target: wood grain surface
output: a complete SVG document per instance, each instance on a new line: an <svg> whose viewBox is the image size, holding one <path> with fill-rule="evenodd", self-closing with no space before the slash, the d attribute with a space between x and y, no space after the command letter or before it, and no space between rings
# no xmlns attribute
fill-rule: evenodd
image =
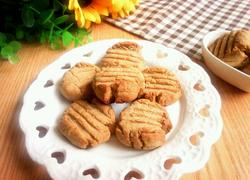
<svg viewBox="0 0 250 180"><path fill-rule="evenodd" d="M24 45L19 54L22 60L18 65L12 65L5 61L0 61L0 117L0 180L46 180L50 178L44 167L37 164L30 159L25 148L25 138L18 125L18 118L22 102L22 98L28 87L36 77L40 71L67 50L55 51L51 51L48 47L35 44L30 45ZM227 179L225 180L234 179L250 179L250 93L245 93L230 85L213 75L204 67L209 74L213 84L216 88L221 96L222 102L222 107L221 112L224 124L222 136L219 141L215 144L211 150L211 155L209 160L205 167L199 171L184 175L181 180L196 179L202 180L207 179ZM110 25L105 23L93 27L92 34L94 41L97 40L113 38L126 38L139 39L139 38Z"/></svg>

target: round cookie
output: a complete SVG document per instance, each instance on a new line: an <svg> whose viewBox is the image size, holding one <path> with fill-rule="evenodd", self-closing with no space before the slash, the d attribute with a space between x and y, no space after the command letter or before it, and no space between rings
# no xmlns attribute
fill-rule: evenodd
<svg viewBox="0 0 250 180"><path fill-rule="evenodd" d="M164 108L159 104L155 102L152 102L146 99L140 99L135 101L128 107L121 112L120 117L120 121L119 121L115 131L117 139L126 146L138 149L148 150L156 148L164 144L165 140L165 134L171 130L172 125L168 117L168 115Z"/></svg>
<svg viewBox="0 0 250 180"><path fill-rule="evenodd" d="M80 148L84 148L93 147L99 144L107 141L110 139L111 131L113 131L115 124L115 115L113 110L111 106L102 104L99 102L95 102L95 104L90 104L86 101L78 100L71 104L65 111L62 118L60 120L58 126L59 132L68 139L71 143Z"/></svg>
<svg viewBox="0 0 250 180"><path fill-rule="evenodd" d="M250 53L250 30L242 29L243 30L238 30L236 35L235 38L234 44L234 48L239 49L244 52L249 53Z"/></svg>
<svg viewBox="0 0 250 180"><path fill-rule="evenodd" d="M145 87L140 97L143 98L149 99L150 101L157 102L162 105L165 106L173 103L177 101L181 96L182 95L180 83L179 82L173 73L166 69L161 67L149 67L143 70L143 74L145 79Z"/></svg>
<svg viewBox="0 0 250 180"><path fill-rule="evenodd" d="M141 72L136 68L131 67L127 68L128 67L102 67L100 71L96 73L96 74L93 80L92 86L94 91L96 95L103 103L108 104L112 103L113 102L119 103L130 102L136 99L138 96L142 91L144 87L144 78Z"/></svg>
<svg viewBox="0 0 250 180"><path fill-rule="evenodd" d="M89 96L90 96L92 91L91 86L92 81L96 73L99 69L97 66L91 64L85 63L78 63L64 74L63 78L60 84L59 89L61 93L66 99L70 101L74 101L80 99L85 99Z"/></svg>
<svg viewBox="0 0 250 180"><path fill-rule="evenodd" d="M128 67L133 67L137 68L142 69L144 65L143 60L143 58L139 52L140 51L140 47L136 43L130 42L122 42L114 45L110 48L107 50L106 54L102 59L100 63L100 66L103 67L111 67L115 66Z"/></svg>
<svg viewBox="0 0 250 180"><path fill-rule="evenodd" d="M129 50L137 52L139 52L141 48L137 43L130 41L122 41L124 42L120 42L115 44L110 48L113 49L118 49Z"/></svg>

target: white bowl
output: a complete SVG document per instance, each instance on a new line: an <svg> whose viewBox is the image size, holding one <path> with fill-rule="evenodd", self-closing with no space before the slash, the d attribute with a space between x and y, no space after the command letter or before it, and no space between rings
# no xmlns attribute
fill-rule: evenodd
<svg viewBox="0 0 250 180"><path fill-rule="evenodd" d="M202 41L202 55L204 59L206 65L211 71L222 79L231 84L246 92L250 92L250 75L248 75L235 68L232 67L221 60L215 56L208 50L208 46L218 38L224 34L230 31L222 30L218 30L216 31L212 31L205 35L205 36Z"/></svg>

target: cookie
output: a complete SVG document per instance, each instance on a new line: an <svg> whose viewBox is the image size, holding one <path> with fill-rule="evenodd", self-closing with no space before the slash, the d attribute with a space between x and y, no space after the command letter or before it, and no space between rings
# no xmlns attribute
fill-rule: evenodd
<svg viewBox="0 0 250 180"><path fill-rule="evenodd" d="M235 36L237 32L235 29L234 31L232 31L230 32L227 44L226 50L226 54L230 54L232 52L234 44L235 38Z"/></svg>
<svg viewBox="0 0 250 180"><path fill-rule="evenodd" d="M249 53L250 53L250 31L248 30L239 30L235 36L234 47L235 48L239 49L244 52Z"/></svg>
<svg viewBox="0 0 250 180"><path fill-rule="evenodd" d="M228 41L228 39L230 35L229 33L226 33L222 38L221 46L220 46L218 54L218 58L224 58L224 57L226 53L226 49Z"/></svg>
<svg viewBox="0 0 250 180"><path fill-rule="evenodd" d="M105 123L105 125L109 127L110 132L112 133L114 132L115 124L115 113L113 109L110 105L104 104L98 100L99 99L94 98L91 103L104 114L112 120L109 123Z"/></svg>
<svg viewBox="0 0 250 180"><path fill-rule="evenodd" d="M129 67L130 68L122 67L102 67L100 71L96 73L96 74L93 80L92 86L95 93L99 100L106 104L109 104L113 102L119 103L130 102L136 99L138 96L142 91L144 87L144 78L142 74L137 68Z"/></svg>
<svg viewBox="0 0 250 180"><path fill-rule="evenodd" d="M236 68L240 68L244 66L246 64L247 60L247 56L244 52L244 51L236 47L237 42L236 44L237 34L240 32L238 31L231 31L230 33L226 33L222 36L218 38L215 42L210 45L209 46L209 50L217 57L229 65Z"/></svg>
<svg viewBox="0 0 250 180"><path fill-rule="evenodd" d="M221 45L223 37L218 38L215 42L215 45L213 53L217 58L218 56Z"/></svg>
<svg viewBox="0 0 250 180"><path fill-rule="evenodd" d="M140 54L139 51L139 47L136 43L130 42L121 42L123 43L118 43L113 46L107 50L106 54L102 59L100 63L100 66L103 67L109 67L118 66L125 67L129 67L129 66L137 68L142 69L144 65L143 62L143 58Z"/></svg>
<svg viewBox="0 0 250 180"><path fill-rule="evenodd" d="M90 96L92 91L91 86L92 81L96 73L99 69L97 66L91 64L83 63L79 63L65 73L60 84L59 89L61 93L66 99L70 101L74 101L80 99L85 99L89 96Z"/></svg>
<svg viewBox="0 0 250 180"><path fill-rule="evenodd" d="M114 116L115 118L114 112L110 106L104 105L100 105L98 101L97 105L94 104L90 104L86 101L78 100L71 104L65 111L58 125L59 132L64 136L74 145L80 148L85 148L97 146L99 144L105 142L109 140L111 134L110 129L112 130L114 126L115 122Z"/></svg>
<svg viewBox="0 0 250 180"><path fill-rule="evenodd" d="M145 79L145 87L140 95L141 98L145 98L151 100L149 101L157 102L162 105L165 106L171 104L175 102L181 97L182 93L180 84L176 77L173 73L166 69L161 67L149 67L143 70L143 74Z"/></svg>
<svg viewBox="0 0 250 180"><path fill-rule="evenodd" d="M146 99L140 99L135 101L128 107L121 112L120 117L120 121L119 121L115 131L117 139L126 146L131 147L135 149L139 149L148 150L156 148L164 144L165 142L165 134L171 130L172 126L167 113L163 107L159 104L155 102L152 102Z"/></svg>
<svg viewBox="0 0 250 180"><path fill-rule="evenodd" d="M129 41L123 41L125 42L120 42L115 44L110 48L112 49L116 49L129 50L137 52L139 52L141 48L137 43Z"/></svg>
<svg viewBox="0 0 250 180"><path fill-rule="evenodd" d="M229 65L236 68L240 68L244 66L247 62L248 60L248 56L242 51L238 49L234 49L234 50L230 52L232 53L225 54L224 58L222 60Z"/></svg>

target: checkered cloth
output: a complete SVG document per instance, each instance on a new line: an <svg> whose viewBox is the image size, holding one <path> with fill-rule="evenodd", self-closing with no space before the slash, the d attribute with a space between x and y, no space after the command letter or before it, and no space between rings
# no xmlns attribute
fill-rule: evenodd
<svg viewBox="0 0 250 180"><path fill-rule="evenodd" d="M109 22L130 32L152 41L164 44L168 47L177 49L188 55L190 58L201 59L201 40L205 34L212 30L223 29L231 30L234 28L245 28L250 29L250 0L141 0L141 2L135 13L124 19L117 19L115 20L110 18L106 19Z"/></svg>

